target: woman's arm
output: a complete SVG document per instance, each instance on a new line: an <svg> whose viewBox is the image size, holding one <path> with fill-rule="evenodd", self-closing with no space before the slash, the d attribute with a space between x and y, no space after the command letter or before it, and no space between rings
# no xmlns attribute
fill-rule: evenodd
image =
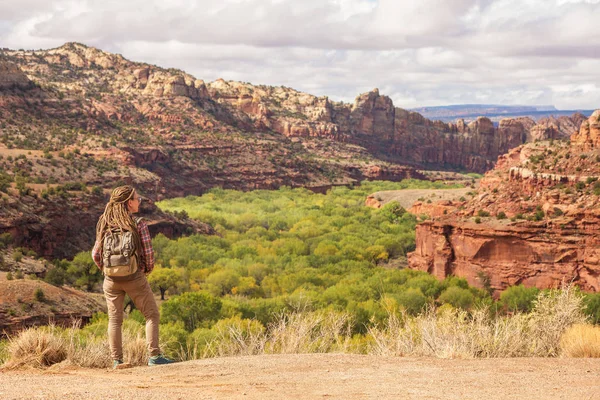
<svg viewBox="0 0 600 400"><path fill-rule="evenodd" d="M92 251L92 256L93 260L100 270L102 270L103 266L102 260L102 256L99 250L99 242L95 242L95 244Z"/></svg>
<svg viewBox="0 0 600 400"><path fill-rule="evenodd" d="M142 261L144 265L143 272L148 273L152 272L154 268L154 254L150 235L148 227L145 221L141 220L138 224L138 232L139 232L142 245L141 254Z"/></svg>

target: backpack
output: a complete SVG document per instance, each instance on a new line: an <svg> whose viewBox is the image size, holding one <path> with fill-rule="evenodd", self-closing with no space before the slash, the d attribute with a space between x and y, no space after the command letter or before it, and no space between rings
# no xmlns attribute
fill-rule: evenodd
<svg viewBox="0 0 600 400"><path fill-rule="evenodd" d="M103 251L102 255L103 265L103 272L105 276L112 277L127 277L136 273L138 269L138 265L135 246L133 238L132 232L120 230L110 230L103 239ZM137 218L135 221L136 226L142 218Z"/></svg>

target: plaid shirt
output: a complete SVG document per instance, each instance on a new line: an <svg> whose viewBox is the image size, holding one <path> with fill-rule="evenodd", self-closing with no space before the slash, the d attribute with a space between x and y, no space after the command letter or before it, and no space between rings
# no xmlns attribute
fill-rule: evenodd
<svg viewBox="0 0 600 400"><path fill-rule="evenodd" d="M141 257L141 264L140 269L146 273L150 273L154 268L154 252L152 246L151 238L147 223L141 219L137 225L140 236L142 246ZM102 254L98 250L98 242L96 242L92 251L92 257L96 265L101 269L103 265L102 258Z"/></svg>

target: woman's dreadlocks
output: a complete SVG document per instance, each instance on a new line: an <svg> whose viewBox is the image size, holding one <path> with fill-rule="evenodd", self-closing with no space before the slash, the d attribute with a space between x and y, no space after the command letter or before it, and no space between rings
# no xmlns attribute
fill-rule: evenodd
<svg viewBox="0 0 600 400"><path fill-rule="evenodd" d="M98 250L102 255L103 249L103 244L104 238L109 231L119 230L132 232L133 240L136 250L135 254L139 265L141 260L140 255L142 248L141 239L135 222L127 209L127 201L133 199L136 190L131 186L126 185L115 188L111 194L110 200L106 206L104 212L99 219L96 229L96 240L99 246Z"/></svg>

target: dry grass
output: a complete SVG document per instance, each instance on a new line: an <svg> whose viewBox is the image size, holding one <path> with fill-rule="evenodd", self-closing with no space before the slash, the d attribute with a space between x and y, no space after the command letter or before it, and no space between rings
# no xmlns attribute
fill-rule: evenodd
<svg viewBox="0 0 600 400"><path fill-rule="evenodd" d="M52 325L46 327L30 328L22 332L17 336L9 339L7 348L8 358L1 368L8 369L16 369L28 367L39 368L44 368L61 363L89 368L107 368L113 365L106 335L97 336L89 332L83 332L77 324L70 328L63 328ZM124 359L134 365L144 365L147 361L147 350L142 328L133 324L126 324L123 331Z"/></svg>
<svg viewBox="0 0 600 400"><path fill-rule="evenodd" d="M576 324L567 329L561 338L560 344L561 344L562 355L566 357L580 358L585 357L591 357L595 358L600 357L600 327L587 324Z"/></svg>
<svg viewBox="0 0 600 400"><path fill-rule="evenodd" d="M246 319L234 318L226 320L220 321L212 328L215 332L215 336L204 348L202 354L202 358L209 357L232 356L253 355L264 353L266 338L265 331L262 325L256 321Z"/></svg>
<svg viewBox="0 0 600 400"><path fill-rule="evenodd" d="M9 358L3 367L9 369L14 369L26 367L43 368L64 361L67 357L67 341L62 335L56 334L58 328L54 326L50 326L46 328L33 328L25 330L15 338L9 340L8 350Z"/></svg>
<svg viewBox="0 0 600 400"><path fill-rule="evenodd" d="M538 296L533 311L527 314L519 313L508 316L495 316L486 309L467 311L445 307L429 310L415 317L391 309L386 323L370 329L367 335L352 337L351 319L347 314L329 310L311 311L304 310L284 315L266 329L259 322L235 317L217 322L210 330L189 335L186 343L179 343L178 359L187 360L210 357L268 354L283 354L344 352L402 356L429 356L441 358L542 357L596 357L600 355L600 328L583 324L585 319L582 313L582 297L572 288L568 287L562 290L543 292ZM106 337L106 323L100 322L82 329L76 327L65 329L52 326L27 330L10 340L7 349L9 357L3 368L20 368L29 366L41 369L60 362L84 367L99 368L109 367L111 362ZM135 365L146 364L146 345L142 325L134 321L125 320L123 332L125 360Z"/></svg>
<svg viewBox="0 0 600 400"><path fill-rule="evenodd" d="M283 315L279 320L269 327L269 332L264 347L266 353L288 354L295 353L310 353L343 352L347 351L350 345L351 333L351 320L348 314L331 311L316 311L314 312L299 312L287 316Z"/></svg>
<svg viewBox="0 0 600 400"><path fill-rule="evenodd" d="M571 287L559 291L543 292L539 295L532 312L528 314L517 313L511 316L495 317L486 309L476 310L470 313L458 309L430 310L416 317L391 312L386 325L369 331L374 343L369 353L374 354L391 355L432 356L442 358L515 357L551 357L558 356L560 352L560 337L571 325L586 321L582 313L582 299Z"/></svg>

